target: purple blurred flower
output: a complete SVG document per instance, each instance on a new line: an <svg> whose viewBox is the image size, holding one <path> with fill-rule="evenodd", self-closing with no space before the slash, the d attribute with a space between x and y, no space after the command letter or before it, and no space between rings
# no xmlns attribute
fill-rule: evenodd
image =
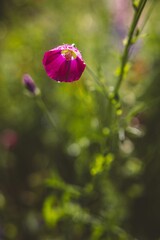
<svg viewBox="0 0 160 240"><path fill-rule="evenodd" d="M36 90L37 88L32 78L29 74L24 74L22 80L23 80L23 84L24 84L28 91L34 94L36 93Z"/></svg>
<svg viewBox="0 0 160 240"><path fill-rule="evenodd" d="M119 36L119 37L123 39L126 35L129 25L130 25L133 13L132 2L127 0L114 0L116 1L109 0L108 2L110 10L111 10L114 27Z"/></svg>
<svg viewBox="0 0 160 240"><path fill-rule="evenodd" d="M71 82L79 79L81 76L86 66L82 58L80 51L73 45L64 44L64 45L59 46L44 53L43 64L47 74L51 79L61 82Z"/></svg>

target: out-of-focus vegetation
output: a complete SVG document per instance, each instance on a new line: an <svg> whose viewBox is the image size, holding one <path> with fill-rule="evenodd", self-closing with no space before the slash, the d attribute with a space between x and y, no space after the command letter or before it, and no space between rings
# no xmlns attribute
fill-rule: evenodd
<svg viewBox="0 0 160 240"><path fill-rule="evenodd" d="M132 51L131 65L127 65L129 70L120 92L122 109L118 110L117 115L118 121L114 118L102 86L106 85L112 88L116 82L120 57L123 47L122 40L127 32L133 12L131 1L121 1L121 8L116 7L117 1L102 0L98 1L92 0L79 1L69 0L65 1L47 0L36 1L26 0L3 0L0 4L0 132L0 240L54 240L120 240L156 240L160 239L160 111L159 82L160 70L160 33L159 16L160 6L158 2L144 28L143 34ZM80 49L87 65L92 68L98 77L99 82L95 81L86 69L80 81L72 83L57 83L47 77L42 66L42 60L44 52L63 43L75 44ZM42 93L42 97L58 127L54 128L47 117L37 103L36 99L26 92L22 83L22 76L25 72L31 74ZM111 134L118 128L119 140ZM141 22L146 21L144 13Z"/></svg>

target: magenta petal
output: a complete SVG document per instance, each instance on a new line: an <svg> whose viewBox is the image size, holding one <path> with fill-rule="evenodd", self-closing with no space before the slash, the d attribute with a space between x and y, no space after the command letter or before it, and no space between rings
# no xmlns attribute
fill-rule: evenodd
<svg viewBox="0 0 160 240"><path fill-rule="evenodd" d="M77 68L77 80L80 78L86 66L84 62L78 57L76 58Z"/></svg>
<svg viewBox="0 0 160 240"><path fill-rule="evenodd" d="M53 79L59 81L58 78L59 78L58 75L59 70L62 63L65 61L62 55L59 55L56 59L50 62L49 64L45 65L45 69L47 73L48 76Z"/></svg>
<svg viewBox="0 0 160 240"><path fill-rule="evenodd" d="M71 62L70 75L70 81L74 81L79 79L81 74L80 75L78 71L77 60L76 59Z"/></svg>
<svg viewBox="0 0 160 240"><path fill-rule="evenodd" d="M44 54L43 63L44 66L50 63L56 59L59 55L60 54L60 50L51 50L49 51Z"/></svg>
<svg viewBox="0 0 160 240"><path fill-rule="evenodd" d="M70 72L70 67L71 61L64 61L63 64L62 63L58 73L58 81L63 82L68 82L68 80Z"/></svg>
<svg viewBox="0 0 160 240"><path fill-rule="evenodd" d="M79 70L80 75L80 77L83 72L86 66L86 64L79 58L75 59L77 60L78 72Z"/></svg>

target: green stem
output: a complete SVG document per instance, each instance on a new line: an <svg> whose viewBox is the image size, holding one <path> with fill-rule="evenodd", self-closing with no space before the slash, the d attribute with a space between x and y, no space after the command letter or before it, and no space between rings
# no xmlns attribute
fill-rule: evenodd
<svg viewBox="0 0 160 240"><path fill-rule="evenodd" d="M89 66L88 68L88 64L86 68L88 72L96 82L101 88L103 91L105 96L108 98L108 93L106 87L100 80L97 76L92 70Z"/></svg>
<svg viewBox="0 0 160 240"><path fill-rule="evenodd" d="M117 83L115 87L114 94L117 95L120 87L123 80L125 71L125 67L127 63L129 55L129 51L132 44L132 40L140 17L143 10L147 1L148 0L141 0L139 4L138 8L135 12L130 29L128 35L128 39L124 49L124 51L122 55L122 59L121 64L119 77Z"/></svg>
<svg viewBox="0 0 160 240"><path fill-rule="evenodd" d="M41 96L37 96L36 99L36 101L38 105L41 109L47 116L53 127L56 128L56 124L55 120L54 120L52 115L50 113L46 105Z"/></svg>

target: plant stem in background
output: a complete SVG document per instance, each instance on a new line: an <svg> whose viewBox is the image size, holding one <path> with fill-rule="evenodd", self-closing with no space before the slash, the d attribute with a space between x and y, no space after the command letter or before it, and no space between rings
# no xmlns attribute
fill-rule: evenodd
<svg viewBox="0 0 160 240"><path fill-rule="evenodd" d="M135 11L131 25L128 35L127 40L127 42L124 49L122 56L120 71L119 77L116 85L115 88L114 92L115 96L117 95L122 82L124 78L125 69L129 56L129 52L131 45L132 47L133 42L134 34L139 20L142 12L144 8L147 1L148 0L141 0L139 3L138 7L135 10Z"/></svg>
<svg viewBox="0 0 160 240"><path fill-rule="evenodd" d="M108 93L106 87L98 77L92 70L90 67L89 68L87 64L86 67L86 68L88 72L91 76L96 82L100 87L102 90L105 96L108 98Z"/></svg>
<svg viewBox="0 0 160 240"><path fill-rule="evenodd" d="M45 116L46 114L48 118L53 127L56 128L56 124L55 120L54 120L52 115L50 113L46 105L41 96L37 96L36 99L36 101L38 105L45 114Z"/></svg>

